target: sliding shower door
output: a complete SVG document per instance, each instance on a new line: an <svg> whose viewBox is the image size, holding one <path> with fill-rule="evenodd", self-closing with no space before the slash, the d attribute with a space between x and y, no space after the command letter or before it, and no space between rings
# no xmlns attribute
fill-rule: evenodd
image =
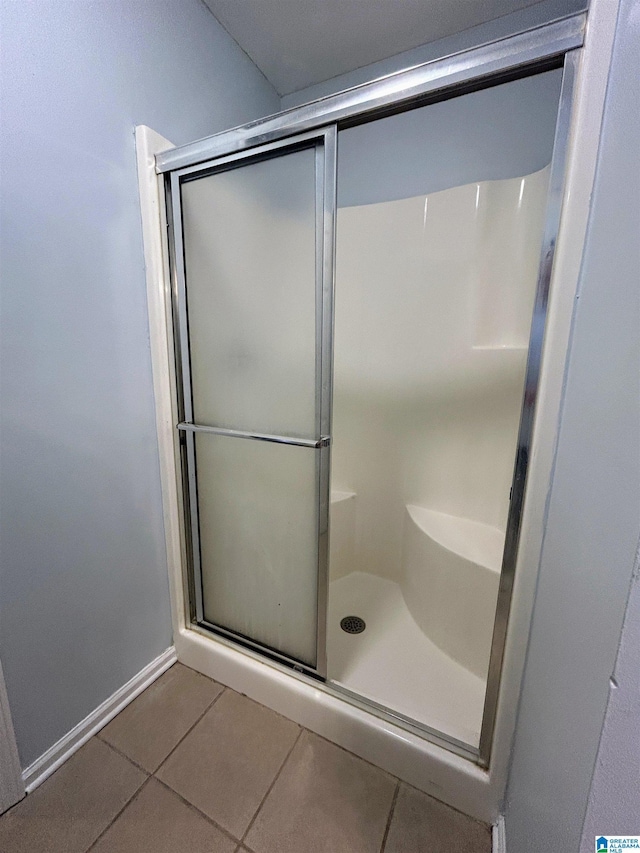
<svg viewBox="0 0 640 853"><path fill-rule="evenodd" d="M172 173L170 189L174 254L174 314L178 341L181 394L179 433L182 446L195 622L313 674L325 676L330 358L332 201L335 190L335 131L325 130Z"/></svg>
<svg viewBox="0 0 640 853"><path fill-rule="evenodd" d="M529 462L535 455L533 426L555 244L559 224L574 82L585 21L581 16L387 77L155 156L157 172L165 175L175 348L177 402L190 623L323 681L322 691L381 716L393 738L399 726L488 768L495 726ZM336 242L335 349L333 326L334 238Z"/></svg>

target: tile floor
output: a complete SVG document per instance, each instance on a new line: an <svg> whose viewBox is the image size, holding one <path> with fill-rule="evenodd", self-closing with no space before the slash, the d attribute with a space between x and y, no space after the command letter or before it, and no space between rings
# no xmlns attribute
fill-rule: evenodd
<svg viewBox="0 0 640 853"><path fill-rule="evenodd" d="M443 853L491 853L489 829L251 700L177 663L152 685L43 784L0 818L0 852L5 853L192 853Z"/></svg>

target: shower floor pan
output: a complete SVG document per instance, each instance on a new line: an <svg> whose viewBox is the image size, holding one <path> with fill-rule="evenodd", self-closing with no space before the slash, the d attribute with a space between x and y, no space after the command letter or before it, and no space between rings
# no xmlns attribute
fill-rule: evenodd
<svg viewBox="0 0 640 853"><path fill-rule="evenodd" d="M330 583L328 621L328 675L330 680L357 694L419 723L438 730L473 747L478 746L486 685L484 680L467 670L431 642L417 625L407 608L399 585L392 581L362 572L353 572ZM344 616L359 616L366 622L366 629L360 634L349 634L341 629L340 622Z"/></svg>

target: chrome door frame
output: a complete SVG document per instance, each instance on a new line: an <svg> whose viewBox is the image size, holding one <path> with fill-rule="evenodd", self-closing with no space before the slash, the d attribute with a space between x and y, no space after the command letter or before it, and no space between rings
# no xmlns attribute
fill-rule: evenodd
<svg viewBox="0 0 640 853"><path fill-rule="evenodd" d="M557 115L546 205L544 229L529 340L520 420L498 594L479 746L479 764L488 767L494 731L511 601L514 582L530 452L532 443L535 409L537 399L551 278L562 204L567 150L578 61L578 50L571 50L565 55L562 83Z"/></svg>
<svg viewBox="0 0 640 853"><path fill-rule="evenodd" d="M156 172L161 174L235 152L242 152L251 148L325 125L367 120L417 104L448 97L472 84L480 88L520 76L526 76L555 58L561 59L568 51L583 45L587 13L579 13L529 31L381 77L375 80L244 125L156 154Z"/></svg>
<svg viewBox="0 0 640 853"><path fill-rule="evenodd" d="M294 135L244 151L209 159L204 162L171 171L166 179L172 302L178 395L179 422L176 426L180 439L189 586L192 622L314 677L325 679L327 672L326 645L326 621L328 586L328 556L330 442L332 384L334 245L336 193L336 152L337 134L335 125ZM303 148L315 150L315 219L316 223L315 278L316 355L315 360L315 437L311 439L231 429L194 423L193 412L181 196L180 188L183 180L196 180L219 172L294 152ZM198 432L302 447L314 450L317 516L317 602L316 667L311 666L254 640L206 621L203 603L196 470L195 437Z"/></svg>
<svg viewBox="0 0 640 853"><path fill-rule="evenodd" d="M356 124L554 68L563 67L563 77L554 144L542 247L529 348L510 504L479 747L461 744L456 740L327 683L317 687L381 716L412 732L418 731L427 739L488 768L496 718L524 500L543 345L550 282L559 223L578 51L583 46L587 15L583 12L497 41L419 65L215 135L156 155L156 173L165 175L169 185L175 171L195 167L214 158L241 156L305 131L332 130ZM325 228L335 226L335 182L332 203L325 194ZM329 447L322 468L325 478L327 506L322 509L328 520ZM331 272L331 283L323 282L323 290L333 291L333 239L331 253L324 260ZM331 375L323 369L323 393L328 396L330 413ZM330 367L331 321L327 335L325 355ZM305 672L291 674L306 679ZM336 168L334 145L332 169ZM325 576L324 603L327 592Z"/></svg>

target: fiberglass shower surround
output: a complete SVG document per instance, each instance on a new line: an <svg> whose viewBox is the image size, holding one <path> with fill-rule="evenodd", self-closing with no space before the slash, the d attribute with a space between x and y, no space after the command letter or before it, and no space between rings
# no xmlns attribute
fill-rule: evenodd
<svg viewBox="0 0 640 853"><path fill-rule="evenodd" d="M428 195L339 208L337 224L329 635L329 677L351 690L466 743L478 745L505 533L548 184L548 167L527 176L463 185ZM363 617L368 627L362 635L348 636L339 629L340 619L351 612Z"/></svg>

